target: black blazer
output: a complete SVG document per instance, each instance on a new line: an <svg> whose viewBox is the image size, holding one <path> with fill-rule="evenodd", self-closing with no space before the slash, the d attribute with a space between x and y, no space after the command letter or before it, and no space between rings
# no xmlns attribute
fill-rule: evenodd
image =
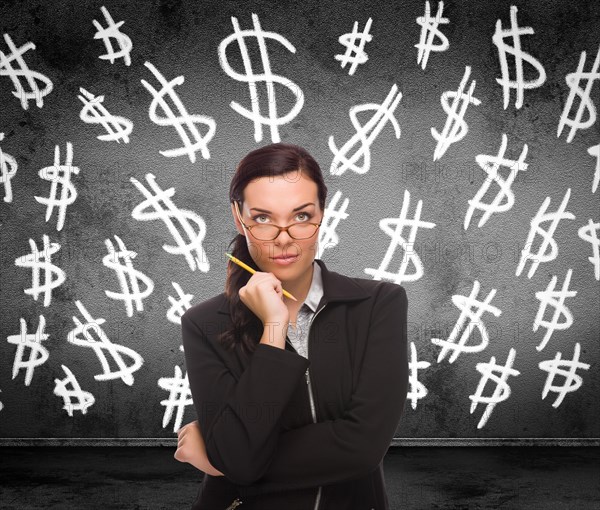
<svg viewBox="0 0 600 510"><path fill-rule="evenodd" d="M215 338L231 324L228 301L223 293L191 307L183 315L181 321L185 363L192 396L209 461L226 476L215 477L205 474L193 509L224 510L238 496L244 504L239 510L261 509L313 510L318 486L323 486L319 510L389 510L382 465L382 460L394 435L404 408L408 385L407 320L408 301L404 287L394 283L347 276L328 270L323 260L315 259L322 269L324 293L309 331L309 360L298 354L287 341L284 349L260 343L251 356L225 350ZM305 373L309 366L318 423L313 423Z"/></svg>

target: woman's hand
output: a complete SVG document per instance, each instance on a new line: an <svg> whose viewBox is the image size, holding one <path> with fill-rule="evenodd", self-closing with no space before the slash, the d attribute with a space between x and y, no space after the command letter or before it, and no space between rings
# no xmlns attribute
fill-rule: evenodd
<svg viewBox="0 0 600 510"><path fill-rule="evenodd" d="M178 430L178 446L174 456L177 461L189 463L198 469L212 476L224 476L223 473L212 466L207 458L205 444L200 429L198 420L196 420L185 425Z"/></svg>
<svg viewBox="0 0 600 510"><path fill-rule="evenodd" d="M247 283L239 289L239 296L241 301L261 320L263 324L279 322L282 323L289 321L289 311L283 300L283 291L281 282L272 272L261 272L257 271L251 277Z"/></svg>

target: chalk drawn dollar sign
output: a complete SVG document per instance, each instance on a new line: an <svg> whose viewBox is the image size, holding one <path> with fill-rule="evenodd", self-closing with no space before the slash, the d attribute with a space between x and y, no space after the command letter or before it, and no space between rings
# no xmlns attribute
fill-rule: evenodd
<svg viewBox="0 0 600 510"><path fill-rule="evenodd" d="M44 307L50 306L52 290L63 284L66 278L66 273L59 267L52 263L51 257L61 249L60 243L51 243L48 235L43 234L43 249L39 250L34 240L30 238L29 241L31 249L31 253L18 257L15 261L15 265L19 267L31 268L32 272L32 284L31 288L26 288L23 292L32 296L37 301L39 294L44 293Z"/></svg>
<svg viewBox="0 0 600 510"><path fill-rule="evenodd" d="M156 182L154 174L148 173L146 179L151 189L147 189L143 184L133 177L129 179L146 198L132 210L132 217L139 221L163 220L178 246L163 245L163 249L171 254L184 254L189 266L192 271L198 269L206 273L211 268L202 244L206 234L206 224L203 218L193 211L180 209L172 202L171 198L175 192L174 187L163 191Z"/></svg>
<svg viewBox="0 0 600 510"><path fill-rule="evenodd" d="M75 304L83 317L83 321L77 316L73 316L76 327L67 334L67 342L77 346L92 349L103 367L103 373L93 375L95 380L101 381L121 379L127 386L132 386L135 381L133 374L143 366L144 361L141 355L131 348L123 345L112 343L101 326L107 321L103 318L93 318L82 303L78 299ZM112 370L107 355L112 359L119 370ZM100 339L95 339L93 333ZM131 364L126 363L131 360Z"/></svg>
<svg viewBox="0 0 600 510"><path fill-rule="evenodd" d="M65 219L67 206L73 204L77 197L77 192L71 180L72 175L76 175L80 173L80 168L73 165L73 148L71 142L67 142L67 153L64 166L60 164L60 149L58 145L55 146L54 165L42 168L38 173L41 178L51 183L50 195L48 198L44 197L34 196L36 201L47 206L46 211L45 222L49 221L55 207L58 209L57 230L59 231L63 228Z"/></svg>
<svg viewBox="0 0 600 510"><path fill-rule="evenodd" d="M24 384L29 387L34 373L34 369L45 363L49 357L49 351L40 343L47 340L49 335L44 332L45 324L45 317L40 315L38 326L36 333L27 333L27 324L24 318L20 317L20 334L6 336L8 343L16 345L17 347L14 357L12 373L12 379L16 378L21 369L25 369L25 377ZM29 349L29 358L25 359L26 349Z"/></svg>
<svg viewBox="0 0 600 510"><path fill-rule="evenodd" d="M505 366L497 364L494 356L492 356L489 363L477 363L476 368L482 375L477 388L475 394L468 396L471 401L470 413L472 414L476 409L479 403L487 403L486 408L477 426L478 429L482 428L486 423L497 403L507 400L511 393L511 389L507 382L508 376L517 376L521 373L512 367L515 360L516 350L511 347ZM496 384L492 395L488 397L482 394L485 387L488 381ZM494 373L498 372L499 376Z"/></svg>
<svg viewBox="0 0 600 510"><path fill-rule="evenodd" d="M200 150L203 158L210 159L210 154L207 145L215 134L216 126L215 120L205 115L189 114L184 104L175 92L175 87L184 84L184 76L179 76L169 82L150 62L143 63L153 74L162 87L160 90L155 89L150 83L143 79L140 81L153 97L149 111L149 117L156 124L162 126L170 126L174 128L182 139L184 146L179 148L159 151L164 157L176 157L187 154L193 164L196 160L195 152ZM195 124L204 123L209 130L203 137ZM161 117L157 112L159 107L165 115ZM170 106L166 99L170 99L175 108Z"/></svg>
<svg viewBox="0 0 600 510"><path fill-rule="evenodd" d="M569 125L571 128L567 138L567 143L571 142L577 130L590 128L596 122L596 110L590 94L595 80L600 80L600 73L598 72L600 65L600 46L590 72L584 72L584 67L586 59L586 51L581 53L577 71L566 75L565 80L570 90L569 95L561 116L557 132L559 137L565 125ZM575 96L579 97L578 106L574 120L569 118L569 114L574 105ZM580 82L588 80L584 90L579 86ZM582 120L583 113L587 113L588 119Z"/></svg>
<svg viewBox="0 0 600 510"><path fill-rule="evenodd" d="M97 96L80 87L81 94L78 97L84 105L80 113L80 119L89 124L100 124L106 129L107 133L96 137L103 141L117 141L118 144L122 139L125 143L129 143L129 134L131 134L133 127L133 123L124 117L110 114L103 105L104 95Z"/></svg>
<svg viewBox="0 0 600 510"><path fill-rule="evenodd" d="M393 114L402 97L402 93L398 91L397 85L393 84L386 98L382 104L370 103L354 106L348 112L356 132L341 148L337 148L333 136L329 136L329 147L334 156L329 171L333 175L342 175L348 168L358 174L364 174L369 171L371 160L370 147L384 127L390 122L394 129L396 138L399 139L401 135L401 129ZM371 110L375 112L366 123L362 126L357 114ZM362 158L362 167L356 164Z"/></svg>
<svg viewBox="0 0 600 510"><path fill-rule="evenodd" d="M304 97L300 88L292 81L284 77L272 73L266 46L266 38L273 39L286 47L290 52L295 53L296 49L286 38L276 33L262 30L257 14L252 13L252 18L255 29L241 30L236 17L231 17L234 32L221 41L218 50L221 68L234 80L248 82L252 108L248 109L233 100L229 105L238 113L254 122L254 137L256 142L262 141L262 124L270 126L272 142L280 142L278 126L288 123L298 114L304 104ZM275 83L285 86L292 93L296 100L294 105L286 115L278 116L275 89ZM259 46L262 65L264 72L254 74L245 38L255 38ZM226 53L227 48L234 40L237 44L244 64L244 73L239 73L232 68L228 61ZM267 97L268 116L262 115L259 100L257 82L265 82Z"/></svg>
<svg viewBox="0 0 600 510"><path fill-rule="evenodd" d="M23 58L24 54L31 49L36 49L35 43L29 42L17 48L8 34L4 34L5 41L10 51L6 54L0 51L0 76L8 76L14 84L15 90L11 92L15 97L19 98L23 109L28 110L28 101L34 98L39 109L43 106L43 97L49 94L53 89L53 84L50 79L38 72L30 70ZM24 90L26 85L31 89L28 91ZM13 61L19 67L13 67ZM38 83L43 85L43 88L39 88ZM22 84L21 79L26 83Z"/></svg>
<svg viewBox="0 0 600 510"><path fill-rule="evenodd" d="M501 66L502 78L496 78L497 83L502 85L504 97L503 108L506 109L510 100L510 88L515 89L517 94L515 106L518 110L522 106L524 97L524 90L540 87L546 80L546 74L544 68L540 62L522 49L521 35L534 35L534 31L532 27L522 27L518 26L517 17L518 7L514 5L510 7L511 27L503 30L501 20L497 20L495 33L492 38L493 42L497 47ZM530 64L538 73L537 79L529 80L525 80L523 65L524 61ZM510 77L509 68L507 60L507 54L513 54L516 79L511 81ZM504 38L512 38L512 46L504 42Z"/></svg>
<svg viewBox="0 0 600 510"><path fill-rule="evenodd" d="M464 94L464 89L469 78L471 69L471 66L466 66L464 75L457 91L445 91L441 96L440 101L444 110L448 114L443 131L440 134L435 128L431 128L431 133L438 143L434 152L434 161L440 159L451 144L461 140L468 133L468 126L464 119L465 113L469 104L479 105L482 102L477 98L473 96L476 81L472 79L468 92ZM452 103L448 100L453 98Z"/></svg>
<svg viewBox="0 0 600 510"><path fill-rule="evenodd" d="M114 235L119 248L115 248L111 240L106 238L105 243L109 253L103 258L103 264L116 272L123 293L119 293L105 290L106 295L110 298L125 301L127 312L128 317L133 317L133 303L135 302L138 311L143 311L143 304L142 300L147 297L152 293L154 286L153 281L144 274L133 267L133 259L137 257L137 253L127 249L122 240L116 235ZM145 286L145 290L141 290L141 285Z"/></svg>

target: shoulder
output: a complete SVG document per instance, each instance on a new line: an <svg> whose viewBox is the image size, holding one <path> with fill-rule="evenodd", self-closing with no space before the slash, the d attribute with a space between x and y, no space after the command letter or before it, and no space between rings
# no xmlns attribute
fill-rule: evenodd
<svg viewBox="0 0 600 510"><path fill-rule="evenodd" d="M395 297L396 299L407 300L407 294L405 289L402 285L387 281L368 279L370 278L348 276L338 273L338 277L340 277L349 281L350 281L357 286L376 303L382 299L389 297Z"/></svg>
<svg viewBox="0 0 600 510"><path fill-rule="evenodd" d="M231 320L228 310L228 301L224 292L193 305L184 312L181 317L181 328L183 337L184 349L188 346L192 345L200 345L204 342L199 342L199 339L203 339L206 344L214 347L219 343L219 336L231 327Z"/></svg>
<svg viewBox="0 0 600 510"><path fill-rule="evenodd" d="M361 285L366 290L375 296L383 296L392 293L396 293L406 295L406 290L402 285L391 282L357 277L358 278L353 278L357 284Z"/></svg>
<svg viewBox="0 0 600 510"><path fill-rule="evenodd" d="M196 324L219 317L219 310L226 308L227 304L227 299L224 291L219 294L194 305L187 309L182 316L182 320L190 320Z"/></svg>

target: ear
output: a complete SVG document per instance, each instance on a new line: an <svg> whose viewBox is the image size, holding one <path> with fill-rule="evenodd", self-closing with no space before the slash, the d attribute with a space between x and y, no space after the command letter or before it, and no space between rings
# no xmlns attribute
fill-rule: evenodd
<svg viewBox="0 0 600 510"><path fill-rule="evenodd" d="M245 236L245 232L243 227L240 222L237 214L235 205L232 201L231 204L231 211L233 216L237 231L242 235Z"/></svg>

